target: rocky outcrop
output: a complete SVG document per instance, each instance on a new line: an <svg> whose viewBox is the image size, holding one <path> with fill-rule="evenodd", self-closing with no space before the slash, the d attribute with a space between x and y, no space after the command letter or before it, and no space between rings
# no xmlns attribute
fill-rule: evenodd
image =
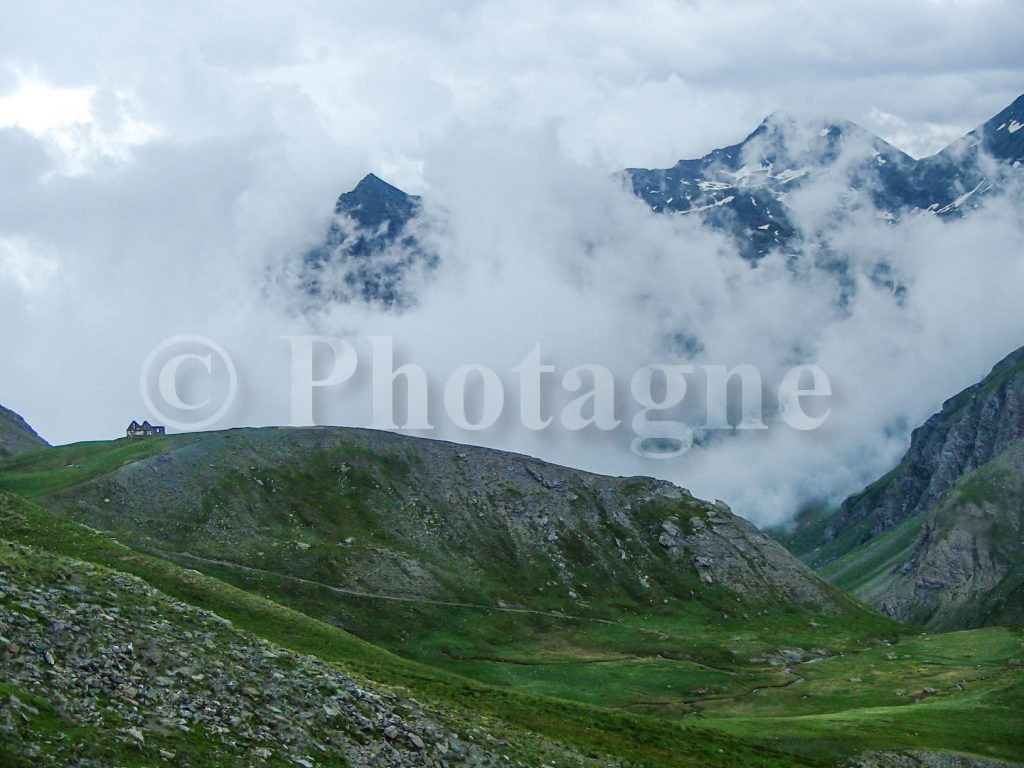
<svg viewBox="0 0 1024 768"><path fill-rule="evenodd" d="M9 456L15 455L45 448L49 445L16 413L0 405L0 459Z"/></svg>
<svg viewBox="0 0 1024 768"><path fill-rule="evenodd" d="M744 519L734 516L724 502L719 501L695 514L671 517L662 523L658 542L676 558L691 565L704 585L722 584L737 592L763 599L777 598L780 594L797 605L827 605L833 598L820 581L807 579L802 569L795 568L792 556L782 547Z"/></svg>

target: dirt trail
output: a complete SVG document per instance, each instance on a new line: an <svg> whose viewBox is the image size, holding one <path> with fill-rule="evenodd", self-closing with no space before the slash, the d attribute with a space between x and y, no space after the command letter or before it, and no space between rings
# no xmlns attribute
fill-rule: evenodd
<svg viewBox="0 0 1024 768"><path fill-rule="evenodd" d="M417 596L405 596L376 593L335 586L312 580L223 560L203 557L188 553L170 551L153 548L146 548L147 552L164 559L173 560L185 560L257 574L263 574L324 589L336 593L353 597L409 603L483 610L508 613L537 615L557 619L572 621L583 621L615 626L621 626L618 622L605 619L568 614L556 611L545 611L507 606L487 605L428 598Z"/></svg>

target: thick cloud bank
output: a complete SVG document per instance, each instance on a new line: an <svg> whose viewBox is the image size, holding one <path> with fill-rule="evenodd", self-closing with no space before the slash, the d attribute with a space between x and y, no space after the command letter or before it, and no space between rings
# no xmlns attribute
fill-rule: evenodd
<svg viewBox="0 0 1024 768"><path fill-rule="evenodd" d="M414 362L431 373L433 435L523 450L562 462L608 472L657 474L680 482L702 494L723 496L759 522L778 522L809 500L835 500L888 469L905 449L910 431L951 394L981 377L997 360L1024 342L1024 305L1018 297L1024 274L1021 196L1011 171L1001 195L992 195L981 209L947 220L922 212L892 223L872 206L868 189L853 194L842 171L807 183L786 199L802 231L811 233L795 252L776 252L752 267L726 238L702 227L697 217L654 214L603 172L562 159L549 134L498 134L458 142L458 151L430 158L425 168L444 223L431 229L442 260L439 272L417 289L419 303L402 313L345 305L305 318L317 332L352 338L367 369L372 357L365 337L378 333L395 338L395 366ZM632 456L629 422L639 407L629 394L633 372L648 364L753 365L763 377L767 430L698 432L698 445L683 457L659 461ZM464 363L483 363L503 375L510 414L503 427L476 434L446 427L440 393L449 374ZM558 426L560 410L575 397L558 384L572 366L597 362L614 372L621 429L568 434ZM833 389L830 418L820 430L805 433L786 427L775 410L773 393L791 365L818 364L829 376ZM531 433L519 424L516 367L538 342L543 363L554 365L542 415L556 420L546 431ZM663 415L704 424L702 376L697 368L687 406ZM324 392L318 420L358 420L358 414ZM872 149L850 145L838 165L855 168ZM368 393L354 406L367 419Z"/></svg>

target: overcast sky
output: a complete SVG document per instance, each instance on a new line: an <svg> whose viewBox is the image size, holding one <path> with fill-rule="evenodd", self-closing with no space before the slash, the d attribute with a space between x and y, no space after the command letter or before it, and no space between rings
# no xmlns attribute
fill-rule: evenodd
<svg viewBox="0 0 1024 768"><path fill-rule="evenodd" d="M300 141L317 132L352 154L351 165L387 170L411 184L426 145L444 139L456 124L484 127L556 122L567 153L598 157L610 167L665 165L741 138L767 113L777 110L806 110L855 120L914 155L928 154L998 111L1021 92L1024 72L1019 46L1024 30L1024 14L1013 0L794 1L672 2L668 0L516 2L383 2L368 3L8 3L0 36L0 122L51 137L83 161L97 154L117 154L142 141L210 141L279 132ZM339 185L350 167L338 161Z"/></svg>
<svg viewBox="0 0 1024 768"><path fill-rule="evenodd" d="M643 272L657 284L666 244L676 239L701 254L668 270L695 306L717 295L722 308L698 318L731 358L784 347L818 321L807 314L777 326L763 321L777 309L806 299L794 286L771 288L712 259L722 245L705 233L672 231L604 188L608 172L626 167L662 167L738 141L774 110L854 120L916 157L931 153L1001 110L1024 90L1024 16L1018 2L989 0L699 2L562 0L558 2L378 2L366 3L7 3L0 37L0 403L19 411L51 442L115 437L130 419L146 417L138 389L138 369L148 350L170 334L205 333L232 347L245 367L267 354L267 338L310 330L263 293L267 268L320 238L334 199L369 171L447 204L459 229L451 264L491 269L470 275L406 327L395 319L348 315L327 330L406 333L421 348L447 333L434 358L456 364L451 335L463 334L464 353L486 358L486 348L507 346L514 365L548 329L555 349L606 351L611 333L629 351L618 362L642 363L623 325L638 333L684 311L668 295L651 318L620 310L619 301ZM751 445L703 473L702 492L726 496L770 476L778 509L760 516L778 520L827 466L785 467L814 453L832 462L838 478L817 492L847 493L898 456L911 426L1009 352L1024 321L990 295L1008 285L1006 262L964 287L976 268L952 256L941 279L922 276L921 294L937 301L953 288L965 291L983 319L974 335L955 328L957 317L922 314L892 321L920 332L895 335L872 304L812 342L860 387L857 343L896 338L880 355L901 361L891 406L849 412L861 431L825 452L813 445L790 453ZM582 280L594 293L580 299L579 285L524 299L541 280L500 277L503 263L570 285L575 278L572 247L598 232L608 250L605 275ZM978 229L939 233L924 226L877 247L902 254L909 273L919 276L920 254L978 240ZM284 422L288 412L278 390L248 393L251 406L227 418L222 426ZM642 471L625 459L540 446L544 457L607 471ZM998 219L980 223L1000 260L1020 245L1016 223ZM775 453L760 476L729 479L737 467ZM498 446L530 449L530 443L495 437ZM963 355L955 371L941 351ZM603 302L611 308L600 318L587 313ZM487 292L504 279L504 297Z"/></svg>

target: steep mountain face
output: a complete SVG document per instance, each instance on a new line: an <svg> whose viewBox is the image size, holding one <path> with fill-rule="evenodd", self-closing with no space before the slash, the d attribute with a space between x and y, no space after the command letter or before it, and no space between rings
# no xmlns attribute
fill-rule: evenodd
<svg viewBox="0 0 1024 768"><path fill-rule="evenodd" d="M208 559L226 559L345 589L418 599L517 604L528 602L554 610L585 609L592 602L651 603L700 595L833 612L846 607L843 600L786 551L722 504L703 503L671 484L646 478L615 478L593 475L508 453L364 430L340 429L289 430L274 429L209 434L171 451L129 464L112 473L46 498L47 503L92 526L134 534L153 546Z"/></svg>
<svg viewBox="0 0 1024 768"><path fill-rule="evenodd" d="M826 528L824 536L828 541L864 521L868 522L871 535L876 535L908 518L932 509L942 494L952 488L965 474L986 464L1024 436L1024 347L1001 361L984 380L948 400L940 411L912 433L910 448L897 468L863 492L847 499Z"/></svg>
<svg viewBox="0 0 1024 768"><path fill-rule="evenodd" d="M341 195L336 204L333 218L323 243L305 254L301 278L304 289L314 300L330 302L360 301L387 307L405 306L413 300L413 294L407 285L421 269L428 271L436 266L438 258L421 246L422 229L417 218L423 209L420 197L409 195L370 173L351 191Z"/></svg>
<svg viewBox="0 0 1024 768"><path fill-rule="evenodd" d="M946 629L978 626L993 623L1020 623L1024 618L1024 416L1024 347L1000 362L984 380L955 396L912 435L911 446L899 466L861 493L847 499L834 516L815 527L792 548L839 586L896 619Z"/></svg>
<svg viewBox="0 0 1024 768"><path fill-rule="evenodd" d="M874 586L878 607L890 616L938 628L960 628L995 623L1018 624L1024 622L1024 441L1018 441L983 466L964 475L948 494L944 495L926 516L920 532L901 563L892 571L883 590L881 582Z"/></svg>
<svg viewBox="0 0 1024 768"><path fill-rule="evenodd" d="M0 406L0 458L28 452L47 447L48 443L38 436L22 417L7 408Z"/></svg>

